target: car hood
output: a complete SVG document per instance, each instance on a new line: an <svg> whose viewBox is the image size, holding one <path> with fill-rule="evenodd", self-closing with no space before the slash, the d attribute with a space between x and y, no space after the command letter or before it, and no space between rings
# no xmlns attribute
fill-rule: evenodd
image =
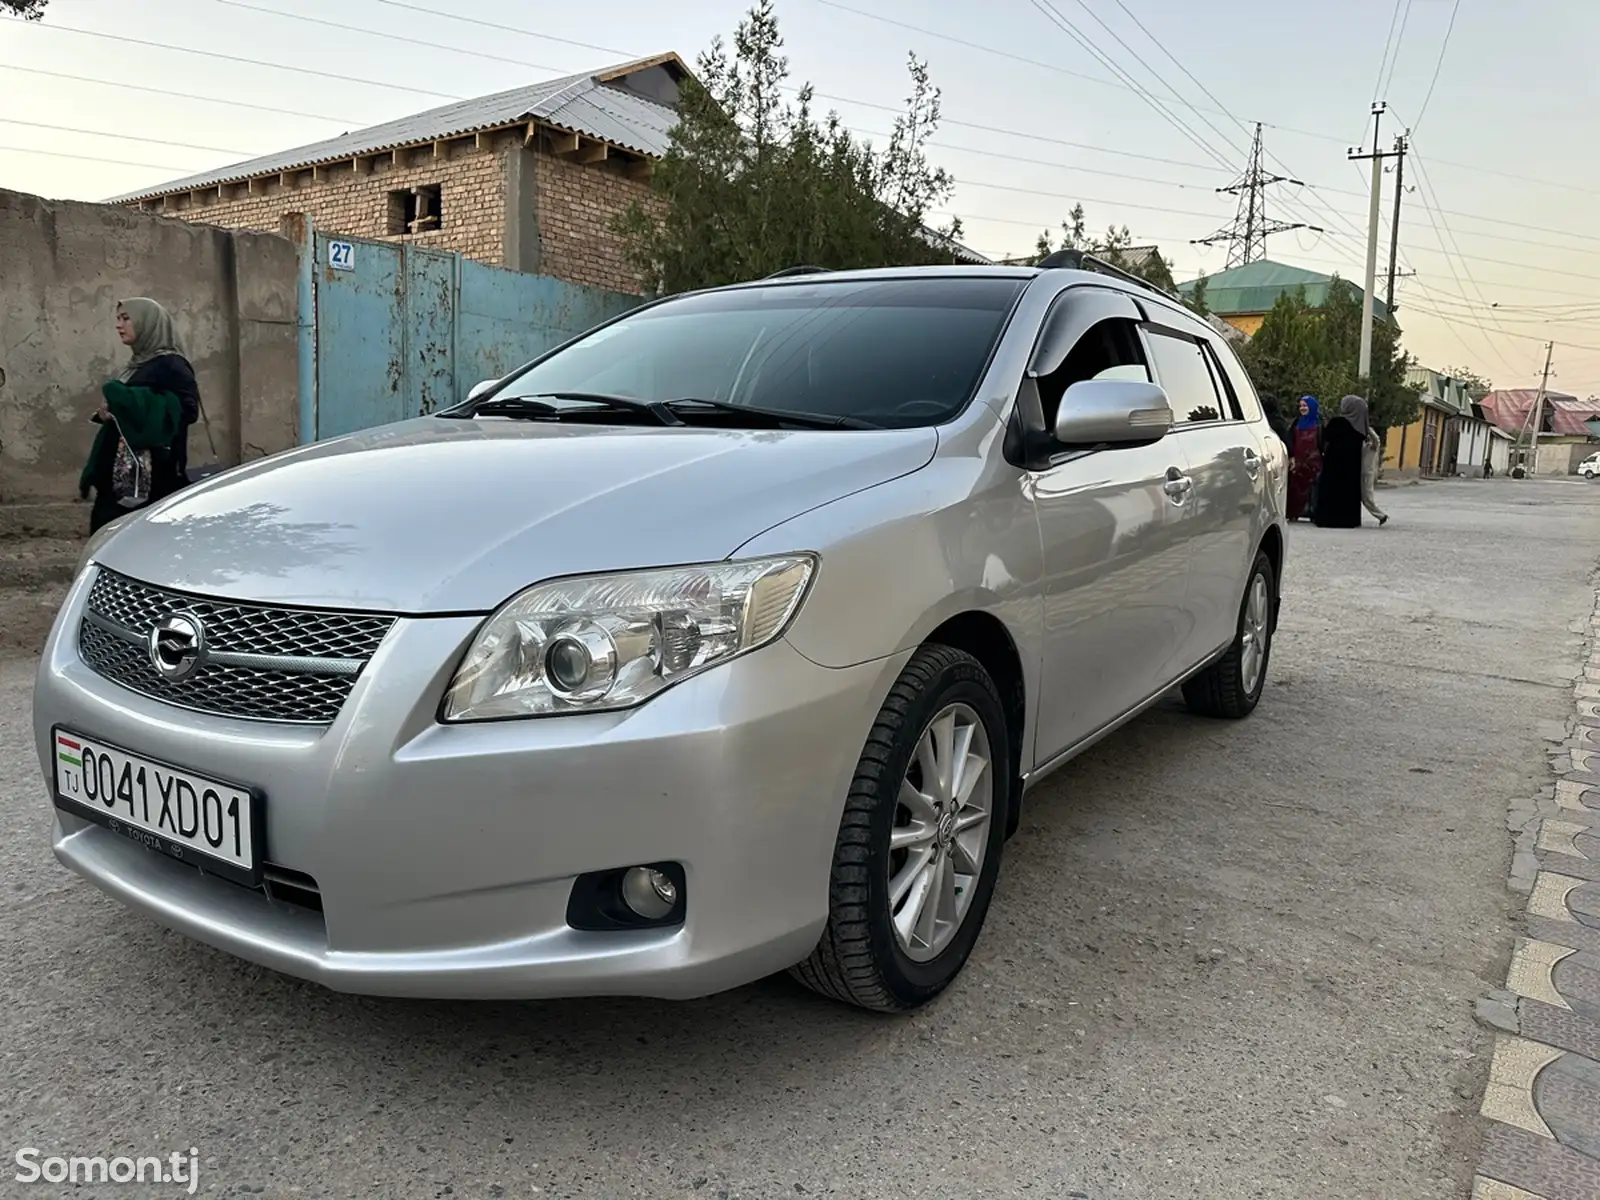
<svg viewBox="0 0 1600 1200"><path fill-rule="evenodd" d="M186 489L131 519L96 555L96 561L132 577L179 590L273 603L355 608L414 614L487 611L527 585L558 575L721 560L751 537L808 509L918 469L929 462L938 444L935 430L797 431L649 428L423 418L300 448L242 467Z"/></svg>

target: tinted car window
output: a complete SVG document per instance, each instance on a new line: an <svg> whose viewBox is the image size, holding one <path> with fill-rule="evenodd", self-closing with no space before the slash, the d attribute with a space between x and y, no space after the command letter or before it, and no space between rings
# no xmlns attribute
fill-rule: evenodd
<svg viewBox="0 0 1600 1200"><path fill-rule="evenodd" d="M1225 412L1224 403L1217 393L1211 370L1204 358L1201 347L1194 341L1150 331L1148 340L1159 383L1166 390L1175 419L1180 424L1222 420Z"/></svg>
<svg viewBox="0 0 1600 1200"><path fill-rule="evenodd" d="M1251 381L1233 351L1225 345L1213 342L1210 347L1215 365L1220 363L1224 381L1228 386L1244 420L1251 421L1261 420L1263 415L1262 405Z"/></svg>
<svg viewBox="0 0 1600 1200"><path fill-rule="evenodd" d="M853 417L892 427L934 424L948 419L968 403L1026 279L936 278L771 285L687 296L630 315L534 366L500 393L508 398L571 391L599 392L653 402L695 398L810 414Z"/></svg>

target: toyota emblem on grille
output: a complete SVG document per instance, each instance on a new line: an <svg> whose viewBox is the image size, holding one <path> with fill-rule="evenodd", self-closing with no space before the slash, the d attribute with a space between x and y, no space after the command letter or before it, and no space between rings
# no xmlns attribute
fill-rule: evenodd
<svg viewBox="0 0 1600 1200"><path fill-rule="evenodd" d="M151 630L148 640L149 656L155 669L164 680L175 682L184 679L199 666L205 652L205 636L204 627L199 617L191 612L178 612L164 618Z"/></svg>

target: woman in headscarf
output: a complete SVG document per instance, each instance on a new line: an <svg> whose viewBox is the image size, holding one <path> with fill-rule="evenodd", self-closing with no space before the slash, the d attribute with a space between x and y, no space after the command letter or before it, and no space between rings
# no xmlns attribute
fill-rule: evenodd
<svg viewBox="0 0 1600 1200"><path fill-rule="evenodd" d="M96 493L90 520L91 532L122 515L172 493L187 482L187 429L199 417L200 399L193 369L180 348L170 314L156 301L141 297L120 301L115 314L118 338L131 349L129 363L117 378L102 385L104 403L92 419L102 425L80 479L80 496Z"/></svg>
<svg viewBox="0 0 1600 1200"><path fill-rule="evenodd" d="M1375 493L1375 484L1383 453L1382 443L1374 429L1370 426L1367 401L1359 397L1347 396L1341 403L1341 412L1363 436L1363 446L1361 460L1361 502L1364 508L1377 519L1380 527L1387 523L1388 517L1377 505Z"/></svg>
<svg viewBox="0 0 1600 1200"><path fill-rule="evenodd" d="M1322 467L1322 431L1319 418L1318 402L1315 397L1307 395L1299 399L1299 416L1290 432L1291 465L1288 486L1288 517L1290 521L1297 521L1308 515L1314 487Z"/></svg>
<svg viewBox="0 0 1600 1200"><path fill-rule="evenodd" d="M1367 431L1367 404L1357 396L1346 396L1341 401L1340 414L1327 423L1323 437L1323 460L1313 520L1319 526L1333 528L1358 528L1361 523L1361 482L1362 460Z"/></svg>

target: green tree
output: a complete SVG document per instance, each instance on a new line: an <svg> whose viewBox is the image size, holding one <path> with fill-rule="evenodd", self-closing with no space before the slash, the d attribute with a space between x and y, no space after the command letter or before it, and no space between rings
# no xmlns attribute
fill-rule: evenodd
<svg viewBox="0 0 1600 1200"><path fill-rule="evenodd" d="M1060 226L1059 242L1054 242L1048 229L1041 233L1036 243L1034 262L1039 262L1052 253L1064 249L1085 251L1168 292L1174 292L1176 287L1170 267L1158 249L1150 248L1147 253L1131 254L1134 239L1128 226L1108 226L1103 235L1096 236L1088 234L1086 216L1082 203L1077 203Z"/></svg>
<svg viewBox="0 0 1600 1200"><path fill-rule="evenodd" d="M1202 272L1195 281L1193 287L1186 300L1189 307L1197 314L1203 317L1211 314L1208 301L1208 290L1209 280L1208 275Z"/></svg>
<svg viewBox="0 0 1600 1200"><path fill-rule="evenodd" d="M26 20L41 20L48 0L0 0L0 13L19 16Z"/></svg>
<svg viewBox="0 0 1600 1200"><path fill-rule="evenodd" d="M940 93L931 83L925 64L910 56L911 93L883 151L852 136L835 112L820 120L814 114L809 83L792 103L782 95L789 67L772 0L759 0L737 28L731 57L720 37L698 58L698 80L686 80L680 90L679 122L671 132L669 149L653 174L650 200L634 204L613 224L648 291L664 294L758 278L798 264L837 269L954 261L960 222L930 230L927 213L949 196L954 182L947 172L929 165L925 148L940 119Z"/></svg>
<svg viewBox="0 0 1600 1200"><path fill-rule="evenodd" d="M1372 424L1381 430L1415 421L1421 401L1404 383L1411 360L1399 347L1399 330L1392 322L1374 322L1372 378L1363 381L1358 374L1362 305L1356 288L1335 276L1320 307L1308 304L1303 287L1281 294L1257 331L1239 353L1259 392L1272 398L1281 416L1300 394L1313 394L1323 401L1331 415L1344 395L1353 394L1367 397Z"/></svg>
<svg viewBox="0 0 1600 1200"><path fill-rule="evenodd" d="M1465 366L1455 366L1447 369L1444 374L1464 384L1469 395L1474 402L1479 402L1493 389L1492 384L1488 378Z"/></svg>

